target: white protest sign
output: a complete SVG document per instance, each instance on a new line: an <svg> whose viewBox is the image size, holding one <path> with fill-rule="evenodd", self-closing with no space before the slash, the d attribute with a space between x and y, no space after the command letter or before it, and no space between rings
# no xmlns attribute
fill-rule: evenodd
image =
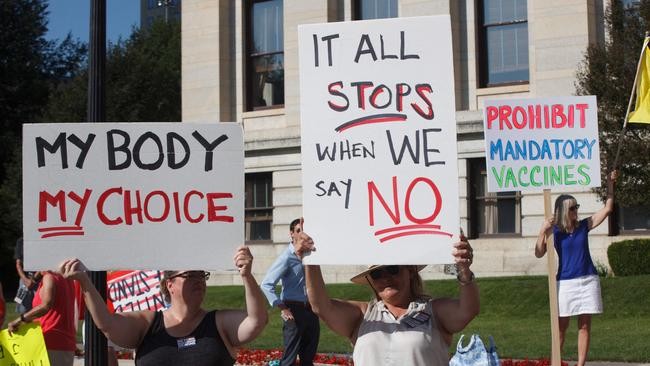
<svg viewBox="0 0 650 366"><path fill-rule="evenodd" d="M598 133L597 105L595 96L571 96L548 98L496 100L487 100L484 104L484 123L488 185L489 192L516 191L539 191L545 189L570 188L574 189L600 186L600 158Z"/></svg>
<svg viewBox="0 0 650 366"><path fill-rule="evenodd" d="M236 246L243 244L243 206L244 200L243 133L240 125L232 123L207 124L165 123L67 123L63 124L25 124L23 130L23 220L25 267L30 270L53 269L65 258L79 257L91 270L129 269L224 269L233 267L232 258Z"/></svg>
<svg viewBox="0 0 650 366"><path fill-rule="evenodd" d="M305 262L316 264L429 264L454 262L451 253L454 236L459 230L456 130L450 18L446 16L437 16L299 26L299 37L303 197L305 229L315 240L317 249Z"/></svg>

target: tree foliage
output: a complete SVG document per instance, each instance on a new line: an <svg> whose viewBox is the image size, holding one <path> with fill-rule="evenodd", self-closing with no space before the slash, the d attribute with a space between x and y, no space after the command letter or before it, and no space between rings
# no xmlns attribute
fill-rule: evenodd
<svg viewBox="0 0 650 366"><path fill-rule="evenodd" d="M181 109L180 24L174 21L167 23L156 20L149 29L136 29L127 40L110 44L107 51L106 70L106 120L110 122L153 122L181 121ZM86 69L67 84L62 84L50 100L45 113L45 120L52 122L81 122L86 120L88 74Z"/></svg>
<svg viewBox="0 0 650 366"><path fill-rule="evenodd" d="M598 100L599 128L603 182L605 182L605 175L612 167L619 144L623 144L618 164L621 175L617 184L617 201L624 206L650 206L650 125L629 125L623 140L619 138L627 108L645 33L650 27L650 0L642 0L638 5L626 8L621 0L612 0L605 16L607 39L603 44L594 45L589 47L578 73L577 92L581 95L596 95ZM605 189L599 189L601 196L605 196Z"/></svg>
<svg viewBox="0 0 650 366"><path fill-rule="evenodd" d="M47 3L43 0L13 0L0 2L0 82L0 222L2 229L0 233L0 272L5 280L15 276L12 257L12 250L16 239L22 235L22 215L21 140L23 123L40 121L44 110L52 94L60 84L74 77L85 64L86 48L84 44L72 39L70 35L60 42L45 40L47 29Z"/></svg>
<svg viewBox="0 0 650 366"><path fill-rule="evenodd" d="M83 122L87 120L88 71L86 62L86 47L68 37L59 43L44 40L44 35L47 30L47 12L44 0L20 0L0 3L0 39L4 47L0 50L0 61L2 77L0 88L0 119L2 130L0 152L4 164L0 170L0 223L4 229L0 233L0 269L1 273L13 274L11 255L15 241L22 233L22 214L21 127L23 122ZM159 21L147 29L134 29L129 38L109 45L107 53L105 83L106 87L106 120L113 122L181 121L181 79L180 24L174 21L167 23Z"/></svg>

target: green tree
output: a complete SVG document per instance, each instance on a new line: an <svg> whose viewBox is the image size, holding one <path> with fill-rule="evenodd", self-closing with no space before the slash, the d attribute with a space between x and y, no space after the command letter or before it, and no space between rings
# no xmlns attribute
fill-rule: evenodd
<svg viewBox="0 0 650 366"><path fill-rule="evenodd" d="M43 0L13 0L0 2L0 82L0 228L0 272L3 280L8 282L15 278L15 270L13 266L12 251L16 239L22 235L21 145L22 124L28 122L39 122L51 95L60 83L75 76L84 64L86 51L85 45L73 39L69 36L61 42L45 40L47 29L47 3ZM5 286L9 289L13 286Z"/></svg>
<svg viewBox="0 0 650 366"><path fill-rule="evenodd" d="M59 43L46 42L43 38L46 28L46 8L42 1L23 1L33 12L32 17L23 21L39 26L29 39L35 44L28 55L34 59L28 63L38 63L38 67L28 69L32 74L28 77L10 79L18 86L22 80L34 80L32 84L16 95L6 92L15 99L10 116L1 121L10 133L1 137L9 143L1 145L4 162L0 192L0 223L5 230L0 231L0 239L4 245L0 249L0 272L13 274L11 251L22 230L22 182L20 138L22 122L83 122L87 120L88 71L85 62L85 47L68 38ZM156 22L148 29L135 29L129 38L109 45L107 52L106 71L106 120L115 122L181 121L181 107L180 24L176 22ZM7 3L18 3L18 1L2 2L1 9L10 8ZM21 18L15 9L10 18ZM1 39L9 42L8 35L0 34ZM24 28L28 28L29 24L20 24ZM16 60L23 60L28 56L22 56ZM17 69L22 65L13 65ZM19 48L18 44L11 47Z"/></svg>
<svg viewBox="0 0 650 366"><path fill-rule="evenodd" d="M622 128L645 32L650 27L650 0L643 0L637 5L627 8L622 0L612 0L605 16L605 24L608 37L605 43L589 47L578 73L577 92L581 95L596 95L598 99L599 129L602 167L604 181L606 172L611 169L619 143L623 144L619 161L621 176L618 182L616 195L618 203L629 207L650 205L650 128L646 125L629 125L623 141L618 138ZM601 198L605 193L605 189L600 189Z"/></svg>
<svg viewBox="0 0 650 366"><path fill-rule="evenodd" d="M106 120L110 122L161 122L181 120L181 108L180 23L155 21L149 29L136 29L127 40L110 44L107 51L106 72ZM67 83L61 85L50 100L45 113L45 120L52 122L80 122L86 120L87 70L85 70Z"/></svg>

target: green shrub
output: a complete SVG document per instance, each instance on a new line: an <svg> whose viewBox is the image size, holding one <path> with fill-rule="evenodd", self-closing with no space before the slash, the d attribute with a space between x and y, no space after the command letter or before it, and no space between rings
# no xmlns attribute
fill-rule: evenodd
<svg viewBox="0 0 650 366"><path fill-rule="evenodd" d="M607 251L609 263L613 271L616 276L630 276L646 274L650 274L650 239L633 239L612 243L609 247Z"/></svg>
<svg viewBox="0 0 650 366"><path fill-rule="evenodd" d="M606 264L604 264L601 262L597 260L594 263L594 265L596 269L599 276L600 277L607 277L609 274L610 276L609 270Z"/></svg>

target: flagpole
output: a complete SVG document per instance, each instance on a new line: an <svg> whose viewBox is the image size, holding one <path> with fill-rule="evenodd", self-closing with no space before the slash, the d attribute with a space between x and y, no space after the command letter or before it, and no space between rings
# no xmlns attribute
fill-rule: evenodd
<svg viewBox="0 0 650 366"><path fill-rule="evenodd" d="M640 73L643 57L645 50L648 45L648 39L650 36L650 32L646 31L642 49L640 55L638 62L634 81L629 100L628 105L625 116L623 127L619 135L619 141L614 161L612 168L612 171L617 169L618 163L619 158L622 147L622 143L627 126L629 115L631 108L634 95L636 91L638 78Z"/></svg>

